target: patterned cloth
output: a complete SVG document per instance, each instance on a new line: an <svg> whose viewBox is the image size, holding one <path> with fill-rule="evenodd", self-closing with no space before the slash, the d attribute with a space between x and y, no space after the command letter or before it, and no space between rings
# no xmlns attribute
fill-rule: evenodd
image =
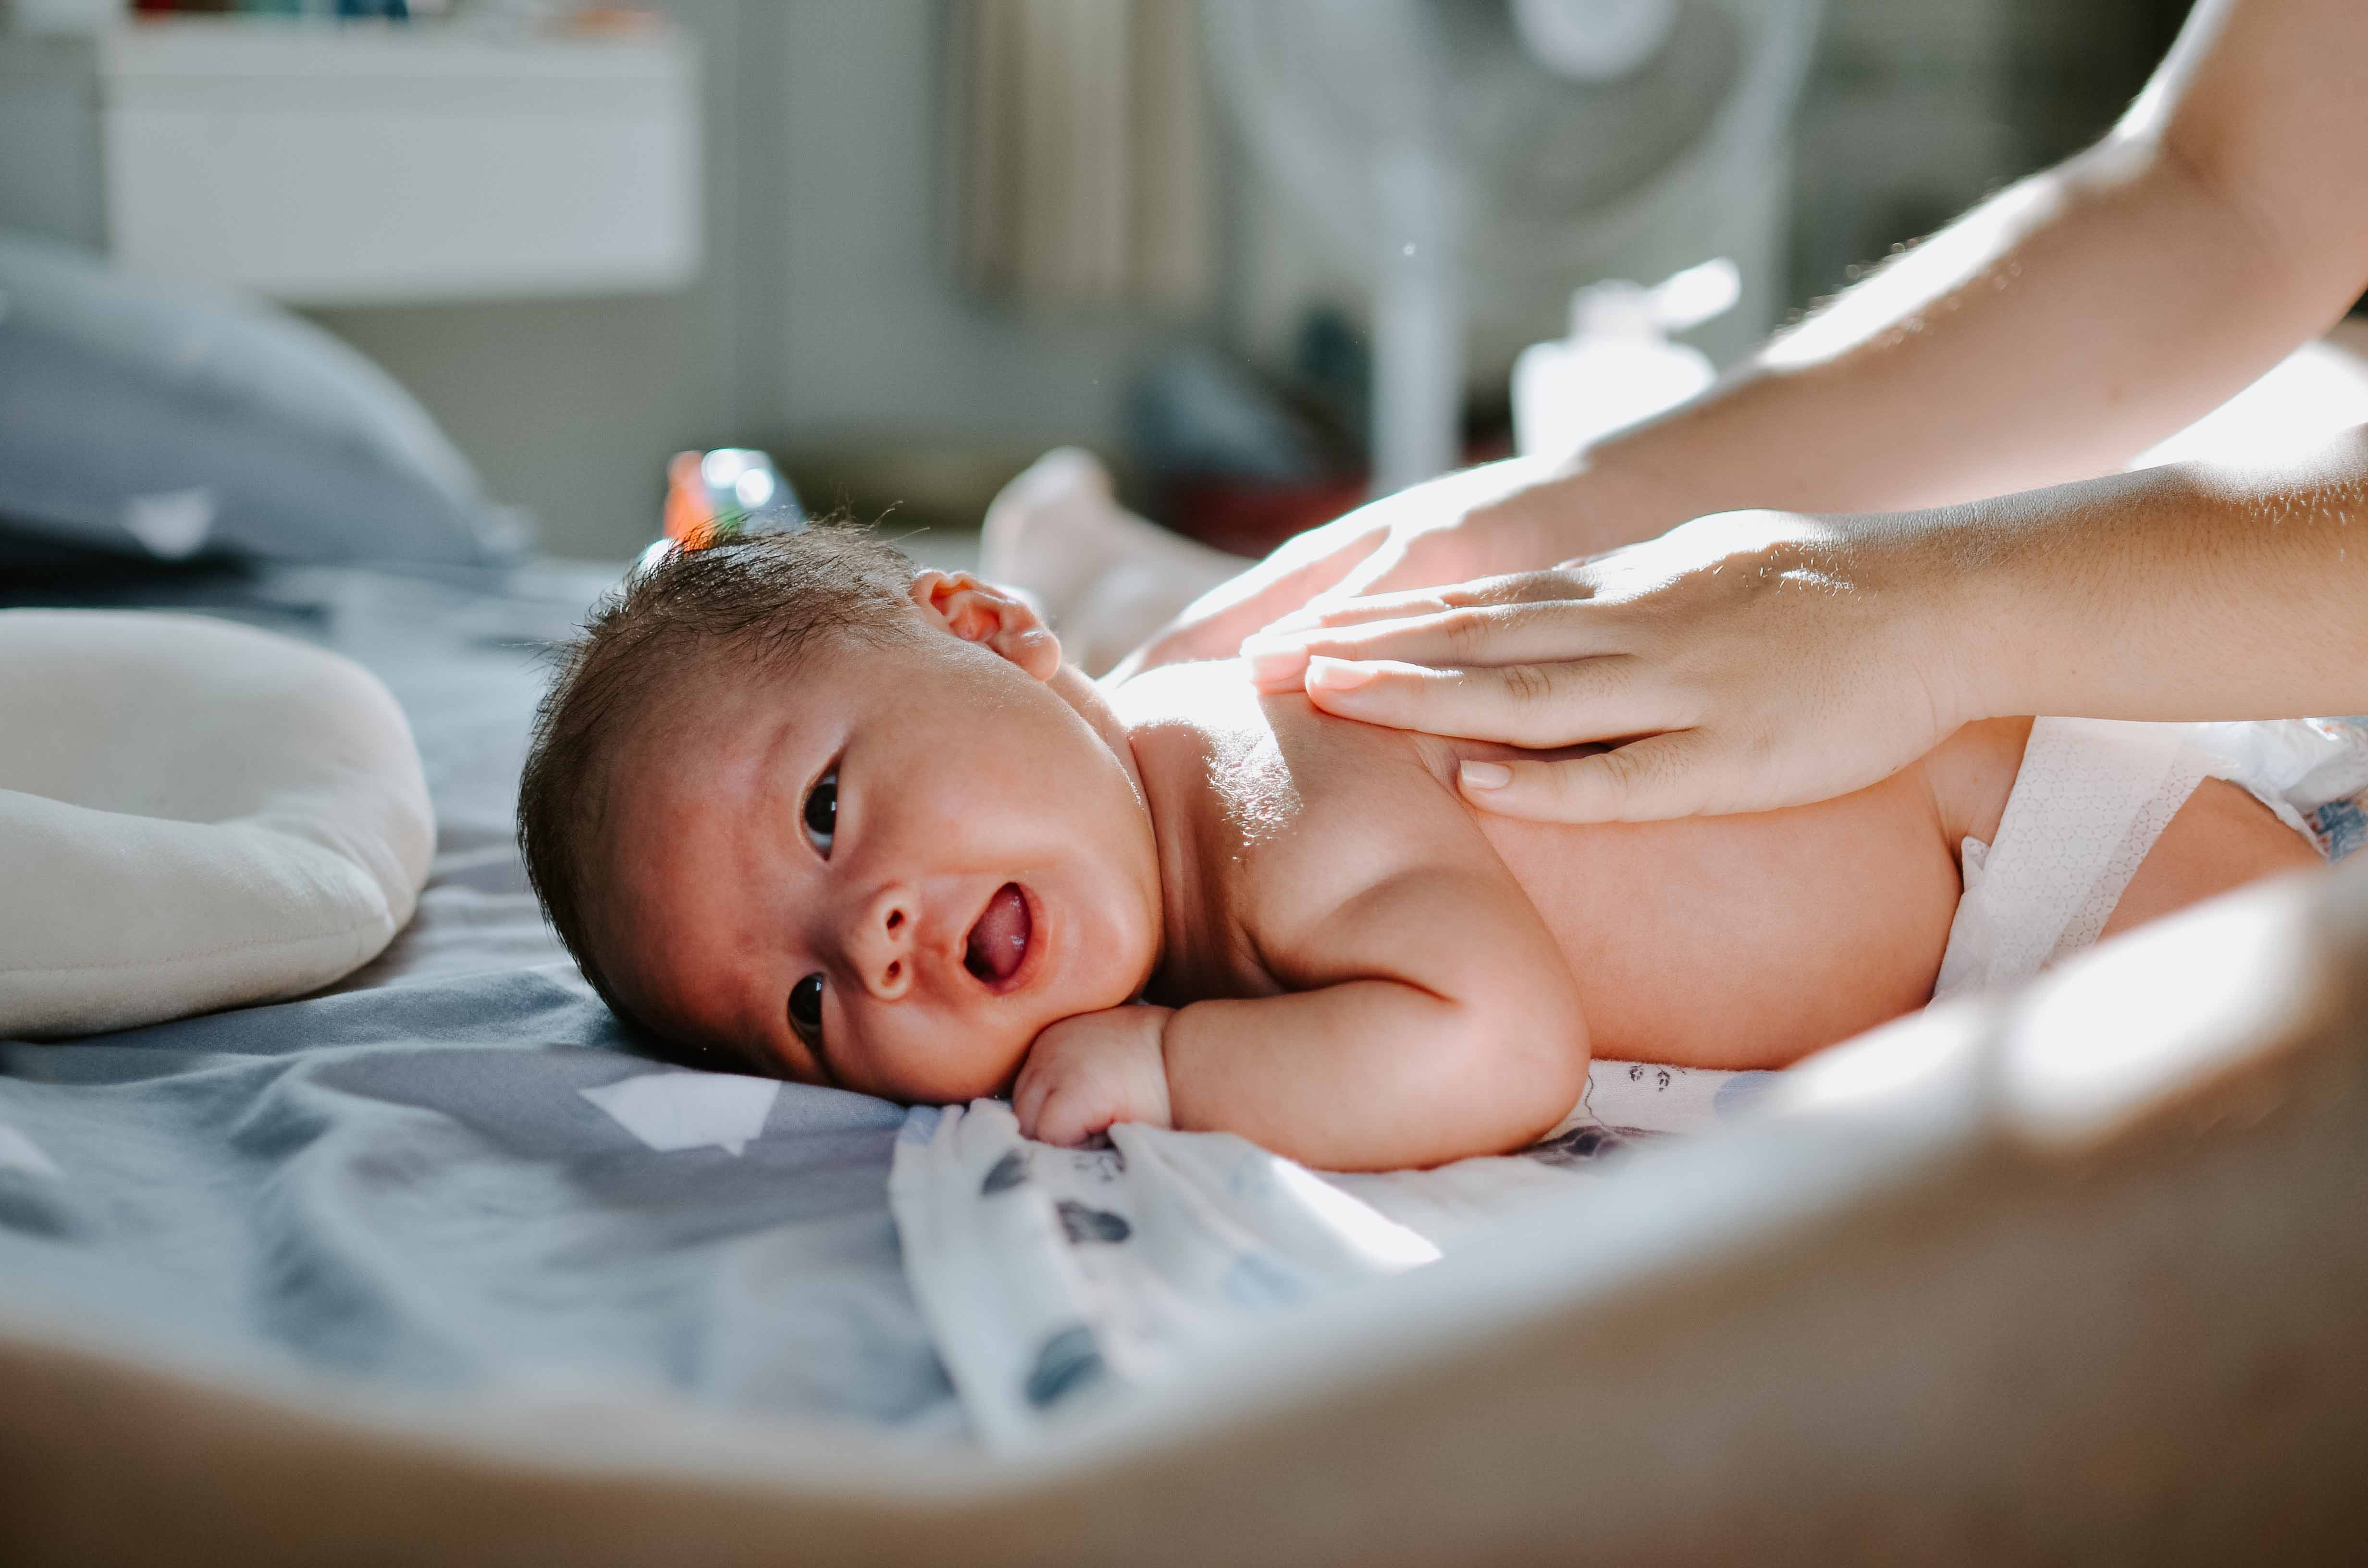
<svg viewBox="0 0 2368 1568"><path fill-rule="evenodd" d="M2303 821L2330 862L2343 860L2368 841L2368 785L2362 785L2302 812ZM2368 716L2311 720L2299 722L2350 756L2368 751Z"/></svg>
<svg viewBox="0 0 2368 1568"><path fill-rule="evenodd" d="M1058 1427L1184 1376L1230 1344L1315 1300L1440 1257L1531 1202L1568 1193L1606 1158L1648 1138L1702 1131L1741 1115L1776 1074L1713 1072L1623 1062L1595 1062L1583 1100L1548 1137L1518 1155L1468 1159L1431 1169L1361 1174L1317 1173L1234 1135L1119 1125L1104 1148L1068 1149L1026 1141L1004 1101L911 1108L895 1146L889 1189L908 1279L975 1436L993 1449L1017 1451Z"/></svg>

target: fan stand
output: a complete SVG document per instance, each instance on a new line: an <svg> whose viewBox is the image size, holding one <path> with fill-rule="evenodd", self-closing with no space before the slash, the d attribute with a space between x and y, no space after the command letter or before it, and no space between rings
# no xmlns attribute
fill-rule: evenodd
<svg viewBox="0 0 2368 1568"><path fill-rule="evenodd" d="M1373 381L1370 418L1373 495L1389 494L1459 466L1465 342L1461 270L1452 248L1454 189L1439 160L1414 147L1384 151L1374 174L1392 239L1378 271L1373 324Z"/></svg>

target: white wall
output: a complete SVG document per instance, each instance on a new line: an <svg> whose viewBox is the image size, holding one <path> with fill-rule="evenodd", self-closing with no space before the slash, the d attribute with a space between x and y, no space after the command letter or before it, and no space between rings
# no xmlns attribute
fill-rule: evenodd
<svg viewBox="0 0 2368 1568"><path fill-rule="evenodd" d="M801 440L862 436L883 423L918 431L1035 437L1110 433L1111 385L1128 374L1155 324L1109 316L1024 318L964 298L951 285L941 230L944 198L938 115L945 77L939 6L908 0L857 5L823 1L785 6L781 86L786 114L776 145L787 202L780 411Z"/></svg>
<svg viewBox="0 0 2368 1568"><path fill-rule="evenodd" d="M709 267L699 287L681 297L324 312L319 318L378 358L427 402L502 496L541 514L547 547L563 553L622 555L652 532L664 458L680 447L746 442L776 449L823 502L907 497L974 495L1042 446L1072 439L1112 445L1120 397L1141 355L1171 324L1128 319L1022 320L963 297L949 280L939 132L944 0L663 0L707 45ZM1827 31L1799 135L1796 184L1766 196L1792 207L1798 240L1783 299L1837 284L1847 264L1871 261L2041 159L2029 135L2037 107L2072 98L2073 70L2141 73L2176 0L2095 0L2074 24L2045 0L1827 0ZM1267 198L1238 191L1232 204L1230 326L1247 341L1273 345L1308 289L1353 290L1344 278L1327 282L1317 236L1292 237ZM1525 319L1475 347L1475 362L1503 358L1530 329ZM1646 276L1697 257L1688 252L1626 258ZM1775 301L1753 299L1736 321L1771 317ZM1551 300L1533 312L1540 335L1557 324ZM2036 49L2057 64L2032 75L2027 57Z"/></svg>
<svg viewBox="0 0 2368 1568"><path fill-rule="evenodd" d="M835 476L890 443L911 451L921 469L1017 463L1034 449L1064 440L1110 440L1119 392L1157 323L1119 319L1021 320L964 298L951 283L940 234L941 0L667 0L667 8L707 44L709 267L699 287L678 297L321 311L314 317L374 357L423 399L502 496L539 514L545 547L558 553L619 556L654 532L663 460L681 447L756 443Z"/></svg>

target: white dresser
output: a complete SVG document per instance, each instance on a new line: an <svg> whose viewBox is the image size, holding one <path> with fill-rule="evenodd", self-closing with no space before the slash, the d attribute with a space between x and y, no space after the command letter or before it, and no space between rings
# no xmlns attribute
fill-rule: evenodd
<svg viewBox="0 0 2368 1568"><path fill-rule="evenodd" d="M195 17L120 25L88 38L0 36L0 222L88 244L142 271L235 284L292 304L348 305L666 290L685 286L700 268L699 61L689 42L670 28L595 38L485 31L442 24L350 25L252 17Z"/></svg>

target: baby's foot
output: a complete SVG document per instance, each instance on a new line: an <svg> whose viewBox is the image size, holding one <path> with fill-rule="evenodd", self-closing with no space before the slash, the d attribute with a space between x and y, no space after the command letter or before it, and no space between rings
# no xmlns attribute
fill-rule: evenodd
<svg viewBox="0 0 2368 1568"><path fill-rule="evenodd" d="M1078 606L1105 571L1126 555L1124 524L1132 520L1117 504L1110 472L1093 454L1080 448L1064 447L1046 453L1004 487L988 508L982 530L981 574L988 580L1028 592L1056 627Z"/></svg>
<svg viewBox="0 0 2368 1568"><path fill-rule="evenodd" d="M1117 502L1110 472L1092 453L1073 446L1051 450L1007 485L989 508L983 527L981 575L1023 591L1035 600L1055 630L1068 636L1091 625L1095 649L1078 661L1090 670L1132 651L1132 641L1111 653L1103 645L1121 638L1147 636L1185 606L1250 562L1194 542L1129 512Z"/></svg>

